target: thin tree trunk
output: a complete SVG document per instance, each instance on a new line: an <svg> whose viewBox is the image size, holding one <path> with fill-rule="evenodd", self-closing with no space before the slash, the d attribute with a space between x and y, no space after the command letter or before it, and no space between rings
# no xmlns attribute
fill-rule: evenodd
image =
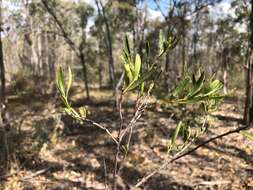
<svg viewBox="0 0 253 190"><path fill-rule="evenodd" d="M102 64L101 57L98 61L99 63L98 68L99 82L99 89L103 88L102 87L102 79L103 81L102 74ZM99 55L101 55L101 46L99 41Z"/></svg>
<svg viewBox="0 0 253 190"><path fill-rule="evenodd" d="M6 86L5 73L5 68L3 56L2 38L1 34L2 30L2 26L0 26L0 66L1 82L1 103L4 103L5 101L5 90ZM1 21L1 14L0 16L0 23ZM1 0L0 2L1 4Z"/></svg>
<svg viewBox="0 0 253 190"><path fill-rule="evenodd" d="M112 41L110 27L106 16L105 9L101 1L102 0L95 0L98 10L99 17L100 16L102 16L105 26L106 32L106 36L107 40L106 45L107 47L108 57L109 75L110 83L114 89L115 87L115 75L114 62L112 48ZM102 15L100 10L99 3L102 9Z"/></svg>
<svg viewBox="0 0 253 190"><path fill-rule="evenodd" d="M3 55L2 36L1 37L2 29L2 1L0 0L0 43L0 65L1 83L1 88L0 107L0 156L0 170L5 171L8 169L8 157L9 153L8 146L6 131L5 127L3 125L5 122L5 108L6 98L5 89L6 85L5 74L5 68Z"/></svg>
<svg viewBox="0 0 253 190"><path fill-rule="evenodd" d="M253 61L253 0L251 0L251 5L250 24L250 42L249 44L250 50L248 58L246 83L246 97L244 114L244 118L245 124L249 126L253 121L253 103L252 105L253 99L253 91L252 93L253 87L252 71Z"/></svg>
<svg viewBox="0 0 253 190"><path fill-rule="evenodd" d="M89 101L90 97L89 88L88 84L87 69L84 55L81 51L80 58L79 56L80 60L83 70L84 84L85 86L86 96Z"/></svg>
<svg viewBox="0 0 253 190"><path fill-rule="evenodd" d="M50 34L52 35L48 35L49 40L47 41L50 42L52 40L50 47L51 46L50 52L49 50L48 54L49 52L48 57L48 63L49 67L50 79L53 81L55 81L55 63L56 59L55 50L57 46L56 41L57 41L56 36L55 34Z"/></svg>

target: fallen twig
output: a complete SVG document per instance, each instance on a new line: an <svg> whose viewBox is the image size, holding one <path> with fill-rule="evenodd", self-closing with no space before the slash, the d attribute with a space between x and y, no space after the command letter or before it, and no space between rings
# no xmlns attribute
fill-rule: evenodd
<svg viewBox="0 0 253 190"><path fill-rule="evenodd" d="M26 176L21 179L21 181L25 181L33 178L37 176L47 172L51 167L47 167L47 168L40 170L30 175Z"/></svg>
<svg viewBox="0 0 253 190"><path fill-rule="evenodd" d="M184 153L180 154L176 154L173 158L167 161L158 168L149 174L144 177L136 184L130 189L133 189L139 187L142 185L153 176L164 169L170 164L177 160L181 159L181 158L186 156L189 155L197 150L202 147L211 142L221 138L228 135L240 132L240 131L248 129L249 126L244 126L236 129L232 130L229 131L211 138L205 141L200 144L189 150Z"/></svg>

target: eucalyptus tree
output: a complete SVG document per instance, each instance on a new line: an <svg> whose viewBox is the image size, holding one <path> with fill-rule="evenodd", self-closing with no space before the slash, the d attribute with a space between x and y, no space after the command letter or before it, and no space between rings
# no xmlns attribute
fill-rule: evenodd
<svg viewBox="0 0 253 190"><path fill-rule="evenodd" d="M82 68L84 83L86 94L87 99L90 99L89 84L87 68L87 64L85 55L87 43L86 37L87 35L87 31L86 29L89 17L93 15L93 8L89 5L84 2L68 2L58 1L57 4L53 4L53 1L40 0L44 8L54 21L61 35L70 48L75 54L78 58ZM65 16L67 12L68 17L64 16L63 11L65 11Z"/></svg>
<svg viewBox="0 0 253 190"><path fill-rule="evenodd" d="M253 0L250 0L251 10L251 11L248 18L249 18L249 25L248 27L250 35L249 36L249 48L247 60L247 65L246 84L246 97L244 114L244 118L245 122L248 126L253 123L253 67L252 69L253 65ZM246 13L248 12L244 13L244 16L248 14ZM244 6L243 6L244 8L246 7ZM240 16L242 16L241 13ZM246 10L248 10L247 8Z"/></svg>
<svg viewBox="0 0 253 190"><path fill-rule="evenodd" d="M2 25L3 27L2 18L2 1L0 1L0 66L1 82L1 103L4 103L5 101L5 85L6 87L5 80L5 68L3 54L2 37L2 32L3 30Z"/></svg>
<svg viewBox="0 0 253 190"><path fill-rule="evenodd" d="M0 0L0 65L1 83L1 87L0 106L0 152L1 156L0 161L0 170L4 172L5 172L6 169L8 169L8 154L9 154L7 138L5 126L5 108L6 98L5 89L6 85L5 76L5 69L3 53L2 36L3 27L2 18L2 1Z"/></svg>

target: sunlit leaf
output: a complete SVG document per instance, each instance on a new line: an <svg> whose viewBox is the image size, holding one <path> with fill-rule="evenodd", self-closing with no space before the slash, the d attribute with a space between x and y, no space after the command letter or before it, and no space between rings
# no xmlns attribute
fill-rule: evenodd
<svg viewBox="0 0 253 190"><path fill-rule="evenodd" d="M72 72L70 67L68 67L68 80L66 92L66 97L68 97L68 95L70 88L72 84Z"/></svg>
<svg viewBox="0 0 253 190"><path fill-rule="evenodd" d="M64 77L62 68L60 67L57 73L57 87L62 95L65 96L65 90Z"/></svg>
<svg viewBox="0 0 253 190"><path fill-rule="evenodd" d="M131 81L132 83L133 77L133 76L132 72L130 68L130 64L125 63L124 66L125 72L125 76L127 80L127 82L126 80L127 86Z"/></svg>
<svg viewBox="0 0 253 190"><path fill-rule="evenodd" d="M173 147L177 138L179 133L182 126L182 121L180 121L177 126L173 134L171 141L171 146Z"/></svg>
<svg viewBox="0 0 253 190"><path fill-rule="evenodd" d="M141 59L139 54L136 54L136 56L134 68L134 80L137 80L138 79L141 67Z"/></svg>
<svg viewBox="0 0 253 190"><path fill-rule="evenodd" d="M253 141L253 134L251 134L247 132L241 131L240 134L241 134L247 138Z"/></svg>

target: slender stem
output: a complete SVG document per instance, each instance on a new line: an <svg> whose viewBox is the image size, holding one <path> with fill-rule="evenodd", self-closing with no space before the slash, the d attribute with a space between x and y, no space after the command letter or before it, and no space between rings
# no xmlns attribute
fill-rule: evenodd
<svg viewBox="0 0 253 190"><path fill-rule="evenodd" d="M118 143L118 142L113 136L111 132L105 127L91 120L86 118L84 121L89 122L95 126L105 131L111 138L117 145Z"/></svg>
<svg viewBox="0 0 253 190"><path fill-rule="evenodd" d="M114 167L113 184L113 189L116 190L117 190L117 183L118 167L118 162L120 150L121 143L122 139L120 138L121 136L121 134L123 126L123 122L122 107L123 93L123 89L122 89L120 94L118 106L119 112L120 122L120 126L118 131L117 142L118 142L117 145L114 161Z"/></svg>
<svg viewBox="0 0 253 190"><path fill-rule="evenodd" d="M126 128L122 133L120 139L121 137L121 141L128 131L129 129L130 131L128 137L127 143L126 146L126 151L120 164L118 174L121 171L124 165L126 158L128 154L131 140L132 136L133 128L135 125L137 121L142 115L143 112L147 105L147 102L148 96L144 96L143 100L141 96L138 96L136 103L136 110L134 115L130 122Z"/></svg>
<svg viewBox="0 0 253 190"><path fill-rule="evenodd" d="M150 178L159 172L167 167L167 166L175 161L180 159L188 155L189 155L197 150L202 147L211 142L234 133L237 133L248 128L248 126L244 126L236 129L232 130L229 131L211 138L205 141L191 149L184 153L183 154L181 150L178 154L176 154L172 159L165 161L165 163L157 169L152 172L144 177L136 184L130 189L133 189L139 187L149 180Z"/></svg>

